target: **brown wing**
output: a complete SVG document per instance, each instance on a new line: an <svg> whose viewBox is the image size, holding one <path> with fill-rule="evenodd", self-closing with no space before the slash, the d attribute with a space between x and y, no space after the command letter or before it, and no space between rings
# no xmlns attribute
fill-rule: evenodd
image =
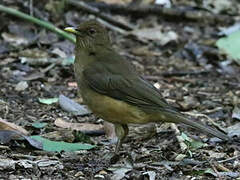
<svg viewBox="0 0 240 180"><path fill-rule="evenodd" d="M128 65L121 64L121 68L124 68L124 73L120 70L116 69L116 67L111 67L111 64L102 62L100 63L96 62L84 70L83 75L84 73L84 78L89 86L90 87L97 92L128 103L137 106L146 110L151 110L156 111L162 110L174 112L178 112L174 108L168 105L166 101L162 98L160 93L155 87L145 80L130 71L127 74ZM113 65L116 66L116 64Z"/></svg>

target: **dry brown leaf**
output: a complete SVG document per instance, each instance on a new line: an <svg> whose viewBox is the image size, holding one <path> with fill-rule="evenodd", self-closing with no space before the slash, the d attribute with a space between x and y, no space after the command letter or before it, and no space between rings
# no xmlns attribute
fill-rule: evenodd
<svg viewBox="0 0 240 180"><path fill-rule="evenodd" d="M67 128L73 130L75 130L83 132L95 131L99 131L103 130L103 126L100 124L83 123L70 123L65 121L60 118L57 118L54 123L55 123L56 126L63 128Z"/></svg>
<svg viewBox="0 0 240 180"><path fill-rule="evenodd" d="M163 46L172 41L177 41L178 39L178 34L175 32L171 30L163 32L163 26L155 26L157 27L147 28L137 29L130 32L129 33L130 35L134 35L135 36L139 39L144 40L150 40L158 42L159 44Z"/></svg>
<svg viewBox="0 0 240 180"><path fill-rule="evenodd" d="M0 119L0 130L7 130L20 132L21 134L28 135L29 133L28 131L21 127L12 123L8 122L7 121L2 119L1 117Z"/></svg>
<svg viewBox="0 0 240 180"><path fill-rule="evenodd" d="M72 143L75 139L75 138L71 130L66 129L62 129L60 130L51 132L44 134L41 135L41 136L53 141L62 141Z"/></svg>
<svg viewBox="0 0 240 180"><path fill-rule="evenodd" d="M149 50L150 49L146 46L142 46L140 47L136 47L132 49L132 53L137 56L145 56L149 57L156 56L160 56L163 54L159 52L156 52Z"/></svg>
<svg viewBox="0 0 240 180"><path fill-rule="evenodd" d="M136 139L146 140L151 138L156 135L157 131L156 125L153 123L150 123L146 124L140 124L142 125L136 124L131 124L129 127L129 137L133 137L131 138Z"/></svg>
<svg viewBox="0 0 240 180"><path fill-rule="evenodd" d="M131 2L133 0L97 0L97 2L103 2L107 4L127 4Z"/></svg>
<svg viewBox="0 0 240 180"><path fill-rule="evenodd" d="M108 122L104 121L104 130L107 138L112 140L117 139L116 133L115 132L115 128L113 124Z"/></svg>
<svg viewBox="0 0 240 180"><path fill-rule="evenodd" d="M78 87L76 82L69 82L68 84L68 88L69 87L77 88Z"/></svg>

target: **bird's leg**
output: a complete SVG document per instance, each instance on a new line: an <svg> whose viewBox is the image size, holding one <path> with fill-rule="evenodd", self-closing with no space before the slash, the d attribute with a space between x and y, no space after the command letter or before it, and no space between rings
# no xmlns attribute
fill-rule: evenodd
<svg viewBox="0 0 240 180"><path fill-rule="evenodd" d="M128 126L126 125L118 124L114 124L115 128L115 132L118 140L117 139L117 144L115 150L115 152L111 152L104 155L103 159L108 163L110 164L114 164L119 160L120 156L118 153L121 147L122 142L127 135L128 133Z"/></svg>
<svg viewBox="0 0 240 180"><path fill-rule="evenodd" d="M116 155L119 151L121 147L122 143L122 142L127 135L129 131L128 126L125 124L115 124L115 132L118 138L117 144L115 149L115 153Z"/></svg>

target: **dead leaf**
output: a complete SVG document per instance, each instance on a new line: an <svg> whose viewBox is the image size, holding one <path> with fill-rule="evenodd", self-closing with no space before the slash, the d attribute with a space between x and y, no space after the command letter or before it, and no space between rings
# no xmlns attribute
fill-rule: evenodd
<svg viewBox="0 0 240 180"><path fill-rule="evenodd" d="M155 0L155 4L160 5L166 8L171 8L171 0Z"/></svg>
<svg viewBox="0 0 240 180"><path fill-rule="evenodd" d="M130 167L119 167L121 168L116 168L116 170L112 172L115 174L112 176L112 179L116 180L120 180L124 178L126 174L127 173L133 169Z"/></svg>
<svg viewBox="0 0 240 180"><path fill-rule="evenodd" d="M44 73L40 72L34 72L32 73L27 75L23 77L19 77L19 80L26 81L28 81L40 79L44 78Z"/></svg>
<svg viewBox="0 0 240 180"><path fill-rule="evenodd" d="M117 136L116 136L114 124L110 123L106 121L104 121L104 128L105 134L108 139L111 139L109 140L113 143L116 143L117 141Z"/></svg>
<svg viewBox="0 0 240 180"><path fill-rule="evenodd" d="M84 106L79 104L72 100L61 94L60 96L59 94L59 104L62 109L75 115L86 115L92 113Z"/></svg>
<svg viewBox="0 0 240 180"><path fill-rule="evenodd" d="M0 130L5 130L16 131L21 133L25 135L28 135L29 133L28 131L21 127L12 123L8 122L7 121L0 118Z"/></svg>
<svg viewBox="0 0 240 180"><path fill-rule="evenodd" d="M41 136L53 141L63 141L71 143L75 140L75 138L73 134L73 131L68 129L62 129L60 130L51 132L44 134L41 135Z"/></svg>
<svg viewBox="0 0 240 180"><path fill-rule="evenodd" d="M232 118L234 118L240 120L240 108L236 106L235 106L232 113Z"/></svg>
<svg viewBox="0 0 240 180"><path fill-rule="evenodd" d="M13 139L20 138L20 137L23 138L28 141L29 144L38 149L42 149L43 147L42 143L28 136L26 136L20 132L11 130L0 130L0 143L1 143L5 144L9 142Z"/></svg>
<svg viewBox="0 0 240 180"><path fill-rule="evenodd" d="M41 31L39 37L39 41L41 44L50 45L58 41L58 36L54 33L50 32L46 32L45 28L44 30Z"/></svg>
<svg viewBox="0 0 240 180"><path fill-rule="evenodd" d="M39 168L44 168L51 166L56 166L56 168L61 169L63 168L63 166L60 162L56 160L52 160L44 158L45 159L35 160L36 161L22 159L18 160L6 159L0 159L0 169L3 170L15 170L15 167L21 167L25 169L31 169L36 166Z"/></svg>
<svg viewBox="0 0 240 180"><path fill-rule="evenodd" d="M20 82L16 84L15 89L17 91L24 91L27 87L28 89L28 83L25 81L20 81Z"/></svg>
<svg viewBox="0 0 240 180"><path fill-rule="evenodd" d="M77 88L78 86L76 82L68 82L68 87L70 87Z"/></svg>
<svg viewBox="0 0 240 180"><path fill-rule="evenodd" d="M0 40L0 54L7 53L10 51L12 51L14 48L10 46L11 45L7 42ZM2 60L0 63L1 66L2 62Z"/></svg>
<svg viewBox="0 0 240 180"><path fill-rule="evenodd" d="M234 9L233 6L234 8L233 2L224 0L207 0L203 1L203 7L212 12L216 14L218 14L222 12L231 11L235 10Z"/></svg>
<svg viewBox="0 0 240 180"><path fill-rule="evenodd" d="M199 106L200 104L196 98L191 96L184 96L183 99L183 101L179 102L177 102L181 105L182 109L186 110L193 109Z"/></svg>
<svg viewBox="0 0 240 180"><path fill-rule="evenodd" d="M143 175L148 175L149 176L149 180L155 180L156 178L156 172L152 171L146 171L148 172L144 172Z"/></svg>
<svg viewBox="0 0 240 180"><path fill-rule="evenodd" d="M204 152L207 154L208 154L209 157L213 159L220 159L226 157L226 153L217 152L210 150L201 150Z"/></svg>
<svg viewBox="0 0 240 180"><path fill-rule="evenodd" d="M2 36L5 42L7 42L13 45L14 46L28 45L29 43L29 42L26 38L11 34L7 33L2 33Z"/></svg>
<svg viewBox="0 0 240 180"><path fill-rule="evenodd" d="M132 49L132 53L137 56L145 56L150 57L155 56L159 56L163 55L159 52L157 52L151 51L147 46L144 46L140 47L136 47Z"/></svg>
<svg viewBox="0 0 240 180"><path fill-rule="evenodd" d="M48 53L46 51L35 48L33 49L27 49L20 52L19 51L19 55L20 57L31 58L35 59L42 58L49 58L48 55Z"/></svg>
<svg viewBox="0 0 240 180"><path fill-rule="evenodd" d="M20 133L16 133L15 131L5 130L0 130L0 143L5 144L9 142L13 139L17 139L21 137L22 136L18 134Z"/></svg>
<svg viewBox="0 0 240 180"><path fill-rule="evenodd" d="M97 2L103 2L107 4L127 4L131 2L133 0L97 0Z"/></svg>
<svg viewBox="0 0 240 180"><path fill-rule="evenodd" d="M228 134L228 136L232 137L235 136L240 137L240 123L236 123L236 124L227 128Z"/></svg>
<svg viewBox="0 0 240 180"><path fill-rule="evenodd" d="M100 133L103 134L103 126L100 124L83 123L70 123L65 121L60 118L57 118L54 123L57 126L62 128L66 128L68 129L80 131L85 134Z"/></svg>
<svg viewBox="0 0 240 180"><path fill-rule="evenodd" d="M0 167L1 171L6 169L7 170L15 170L15 167L16 161L15 161L11 159L2 159L1 157L0 162Z"/></svg>
<svg viewBox="0 0 240 180"><path fill-rule="evenodd" d="M160 45L164 45L171 41L176 41L178 39L178 35L173 31L162 32L162 27L160 26L157 27L149 28L138 29L130 32L129 34L133 35L140 39L150 40L154 41L158 41Z"/></svg>
<svg viewBox="0 0 240 180"><path fill-rule="evenodd" d="M63 58L67 58L67 56L65 52L58 48L54 48L51 52L53 54L59 57Z"/></svg>
<svg viewBox="0 0 240 180"><path fill-rule="evenodd" d="M229 26L231 27L219 27L220 31L221 30L218 34L219 36L223 36L223 35L227 36L235 32L240 30L240 23L238 22L239 23L234 23L236 24Z"/></svg>
<svg viewBox="0 0 240 180"><path fill-rule="evenodd" d="M149 124L144 124L140 125L136 124L131 124L131 126L129 126L129 137L131 137L136 140L141 140L139 139L144 140L151 139L152 137L156 135L157 131L156 126L154 123L147 123Z"/></svg>

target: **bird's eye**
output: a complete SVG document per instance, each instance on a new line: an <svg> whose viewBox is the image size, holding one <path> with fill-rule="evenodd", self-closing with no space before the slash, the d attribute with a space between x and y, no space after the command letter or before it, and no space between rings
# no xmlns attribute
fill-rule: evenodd
<svg viewBox="0 0 240 180"><path fill-rule="evenodd" d="M89 34L93 35L94 34L96 33L96 30L92 28L90 29L89 30Z"/></svg>

